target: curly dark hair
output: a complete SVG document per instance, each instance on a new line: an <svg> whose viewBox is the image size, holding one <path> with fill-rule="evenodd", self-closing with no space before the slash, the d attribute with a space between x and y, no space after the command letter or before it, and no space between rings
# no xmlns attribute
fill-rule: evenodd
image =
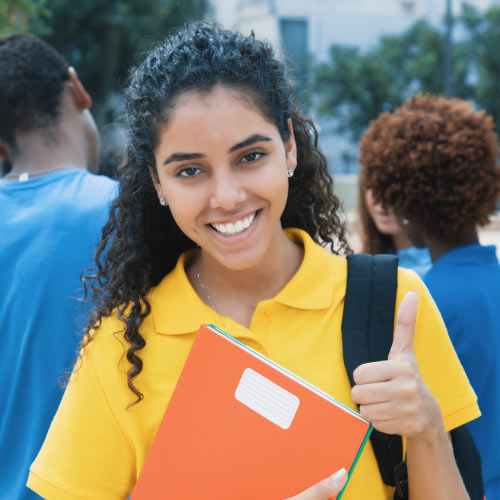
<svg viewBox="0 0 500 500"><path fill-rule="evenodd" d="M27 132L31 130L56 125L59 117L61 100L65 81L69 80L68 65L63 56L50 46L35 36L24 34L16 34L0 38L0 138L16 152L15 135L16 131Z"/></svg>
<svg viewBox="0 0 500 500"><path fill-rule="evenodd" d="M324 157L317 147L317 132L312 122L299 114L293 104L284 66L275 59L271 44L221 29L212 23L198 23L189 26L168 38L147 56L143 63L133 70L125 96L126 102L127 158L119 173L120 189L119 195L112 205L109 220L103 229L103 236L96 253L97 274L91 276L93 309L82 343L84 348L92 338L92 332L99 327L102 319L117 310L118 316L125 324L124 338L129 344L126 356L131 365L127 375L128 385L139 401L144 397L132 382L142 369L142 361L137 353L146 343L139 330L144 319L151 311L147 293L173 269L181 252L196 246L177 226L170 211L160 207L148 167L156 173L155 150L158 144L160 131L179 96L187 92L209 92L220 85L237 89L245 94L278 129L283 140L289 139L288 119L292 120L298 155L298 167L295 176L290 179L288 200L281 220L283 227L296 227L304 229L317 241L329 246L333 252L349 251L342 223L338 216L339 200L333 193L333 182Z"/></svg>
<svg viewBox="0 0 500 500"><path fill-rule="evenodd" d="M500 170L498 162L498 138L493 129L493 119L483 111L474 111L473 104L457 99L447 99L440 96L416 95L392 113L383 113L371 123L360 144L360 161L363 166L366 187L372 189L375 200L384 206L393 208L400 217L410 219L426 230L427 234L448 239L458 238L477 225L486 225L490 214L496 212L500 191Z"/></svg>

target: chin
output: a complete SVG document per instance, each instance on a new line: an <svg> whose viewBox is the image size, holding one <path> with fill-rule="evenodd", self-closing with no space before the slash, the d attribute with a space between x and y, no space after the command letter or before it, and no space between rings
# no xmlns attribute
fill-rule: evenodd
<svg viewBox="0 0 500 500"><path fill-rule="evenodd" d="M377 227L377 228L379 232L385 235L391 236L397 233L398 233L398 227L392 224L387 225L381 224Z"/></svg>
<svg viewBox="0 0 500 500"><path fill-rule="evenodd" d="M245 271L250 270L256 267L260 261L260 259L240 259L232 261L226 259L223 261L219 260L219 264L229 270L238 272L241 271Z"/></svg>

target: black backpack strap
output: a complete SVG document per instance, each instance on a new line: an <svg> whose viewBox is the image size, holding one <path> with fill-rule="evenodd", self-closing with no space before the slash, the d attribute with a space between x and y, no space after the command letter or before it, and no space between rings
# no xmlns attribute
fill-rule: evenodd
<svg viewBox="0 0 500 500"><path fill-rule="evenodd" d="M397 257L390 255L349 255L347 259L348 271L342 325L342 332L344 361L351 386L355 385L352 372L361 364L386 359L392 344L397 286ZM397 435L390 435L374 430L371 435L372 444L384 484L396 487L395 499L408 499L407 469L403 459L402 438Z"/></svg>
<svg viewBox="0 0 500 500"><path fill-rule="evenodd" d="M367 255L353 255L347 257L348 271L342 328L344 360L351 386L355 385L352 375L355 368L363 363L386 359L392 344L396 294L397 290L397 258L389 255L378 255L374 257ZM372 444L382 477L385 483L391 486L396 486L395 500L406 500L408 496L407 470L402 456L402 438L397 435L388 435L374 430L371 435ZM455 460L471 500L483 500L484 490L481 469L481 458L466 424L450 431Z"/></svg>
<svg viewBox="0 0 500 500"><path fill-rule="evenodd" d="M475 444L467 425L466 424L452 430L450 433L453 448L454 456L465 486L471 500L483 500L484 494L484 489L481 465L481 457Z"/></svg>

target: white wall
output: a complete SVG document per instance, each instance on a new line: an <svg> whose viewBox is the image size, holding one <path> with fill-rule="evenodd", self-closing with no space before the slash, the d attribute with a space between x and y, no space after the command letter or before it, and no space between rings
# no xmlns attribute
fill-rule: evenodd
<svg viewBox="0 0 500 500"><path fill-rule="evenodd" d="M319 59L324 60L328 54L328 47L334 43L358 46L365 49L374 44L382 34L397 34L403 32L418 19L424 18L435 24L442 22L446 7L446 0L211 0L215 13L215 18L230 29L239 29L246 35L253 29L259 38L265 38L277 43L278 37L278 23L280 18L292 18L307 19L309 28L309 52ZM481 10L495 4L500 4L500 0L467 0ZM459 14L462 0L452 0L453 14Z"/></svg>

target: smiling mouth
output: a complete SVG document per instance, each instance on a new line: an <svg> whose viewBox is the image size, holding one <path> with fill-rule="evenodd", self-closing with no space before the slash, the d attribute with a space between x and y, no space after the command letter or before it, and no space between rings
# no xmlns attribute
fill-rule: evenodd
<svg viewBox="0 0 500 500"><path fill-rule="evenodd" d="M389 217L394 215L394 212L392 211L383 211L379 210L374 212L376 216Z"/></svg>
<svg viewBox="0 0 500 500"><path fill-rule="evenodd" d="M228 236L238 234L249 228L252 224L258 212L255 212L251 215L243 218L235 222L222 224L209 224L212 228L221 234Z"/></svg>

